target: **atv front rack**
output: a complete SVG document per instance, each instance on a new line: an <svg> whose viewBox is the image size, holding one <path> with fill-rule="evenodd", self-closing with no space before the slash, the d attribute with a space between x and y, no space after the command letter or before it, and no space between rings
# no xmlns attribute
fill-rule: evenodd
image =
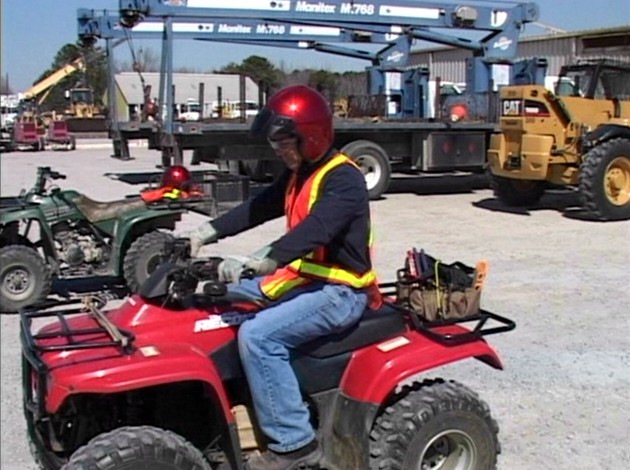
<svg viewBox="0 0 630 470"><path fill-rule="evenodd" d="M111 347L118 347L129 353L134 338L133 334L115 326L100 309L105 305L105 301L95 297L74 300L73 306L57 310L26 310L20 312L21 328L21 337L25 350L34 351L39 353L57 351ZM68 317L75 315L91 313L98 326L87 328L72 329L68 322ZM32 329L32 321L36 319L51 318L56 317L60 328L53 331L33 334ZM37 343L41 341L49 340L61 337L66 340L66 344L54 344L48 345ZM85 339L88 337L104 337L104 339Z"/></svg>
<svg viewBox="0 0 630 470"><path fill-rule="evenodd" d="M63 303L70 306L62 309L28 310L20 310L20 337L23 355L22 359L24 400L28 411L35 414L39 418L45 416L45 396L47 388L47 376L48 368L42 357L43 353L87 349L113 347L119 348L126 354L131 353L134 337L132 333L117 328L100 310L105 304L105 300L94 297L90 297ZM99 325L87 328L71 328L69 322L71 316L90 313ZM59 329L37 333L33 333L33 320L54 319L58 321ZM63 344L45 344L45 341L60 339L65 340Z"/></svg>
<svg viewBox="0 0 630 470"><path fill-rule="evenodd" d="M456 319L429 321L423 319L406 306L392 300L387 302L391 307L407 315L410 319L414 328L428 337L440 343L448 345L457 345L478 340L484 336L511 331L516 328L516 322L481 308L478 314ZM383 296L390 299L395 299L396 293L396 282L378 284ZM452 328L455 324L458 328Z"/></svg>

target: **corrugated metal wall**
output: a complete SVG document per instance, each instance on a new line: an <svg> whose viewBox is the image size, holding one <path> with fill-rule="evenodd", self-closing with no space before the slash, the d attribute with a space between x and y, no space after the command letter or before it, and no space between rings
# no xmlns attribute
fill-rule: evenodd
<svg viewBox="0 0 630 470"><path fill-rule="evenodd" d="M540 37L527 39L520 41L518 47L518 58L545 57L548 62L548 75L557 75L562 65L574 62L577 57L606 57L616 60L630 60L630 45L618 47L584 49L582 38L587 35L591 37L597 34L597 29L592 32L582 32L583 34ZM412 53L410 63L428 66L433 78L439 77L444 81L465 82L465 58L471 56L470 52L462 49L436 48ZM623 33L628 34L630 27L618 29Z"/></svg>

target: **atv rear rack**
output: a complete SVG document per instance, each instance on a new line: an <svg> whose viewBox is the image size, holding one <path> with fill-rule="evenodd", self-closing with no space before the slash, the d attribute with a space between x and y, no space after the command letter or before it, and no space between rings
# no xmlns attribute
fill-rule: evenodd
<svg viewBox="0 0 630 470"><path fill-rule="evenodd" d="M421 319L420 316L404 305L392 301L387 304L397 310L408 315L415 329L437 342L448 345L456 345L478 340L484 336L510 331L516 328L516 322L481 308L478 314L456 319L429 321ZM395 299L396 289L396 282L378 284L383 296ZM454 325L460 326L454 329Z"/></svg>

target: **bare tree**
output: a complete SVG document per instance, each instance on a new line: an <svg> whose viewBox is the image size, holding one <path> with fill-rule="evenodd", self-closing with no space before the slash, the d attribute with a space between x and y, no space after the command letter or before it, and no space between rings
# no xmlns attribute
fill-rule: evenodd
<svg viewBox="0 0 630 470"><path fill-rule="evenodd" d="M116 64L116 72L130 71L134 71L142 73L145 72L159 72L161 63L160 56L156 51L150 48L142 48L142 47L132 53L132 62L125 61Z"/></svg>

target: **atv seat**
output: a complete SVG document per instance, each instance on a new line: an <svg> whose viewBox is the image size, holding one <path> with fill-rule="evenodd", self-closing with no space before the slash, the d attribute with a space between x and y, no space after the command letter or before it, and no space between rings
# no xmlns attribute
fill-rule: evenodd
<svg viewBox="0 0 630 470"><path fill-rule="evenodd" d="M306 355L320 359L353 351L363 347L386 339L406 331L406 324L401 312L386 303L377 310L367 310L358 324L339 334L325 337L306 343L298 348L300 352Z"/></svg>
<svg viewBox="0 0 630 470"><path fill-rule="evenodd" d="M95 223L105 220L117 218L124 213L137 208L145 207L145 203L140 197L136 197L113 201L101 202L93 200L81 194L79 198L75 200L75 204L91 223Z"/></svg>
<svg viewBox="0 0 630 470"><path fill-rule="evenodd" d="M307 394L311 394L326 390L330 390L338 386L354 351L372 344L378 343L403 333L407 330L405 320L402 313L385 303L380 309L367 311L357 325L340 334L315 340L305 344L291 354L291 363L301 387Z"/></svg>

